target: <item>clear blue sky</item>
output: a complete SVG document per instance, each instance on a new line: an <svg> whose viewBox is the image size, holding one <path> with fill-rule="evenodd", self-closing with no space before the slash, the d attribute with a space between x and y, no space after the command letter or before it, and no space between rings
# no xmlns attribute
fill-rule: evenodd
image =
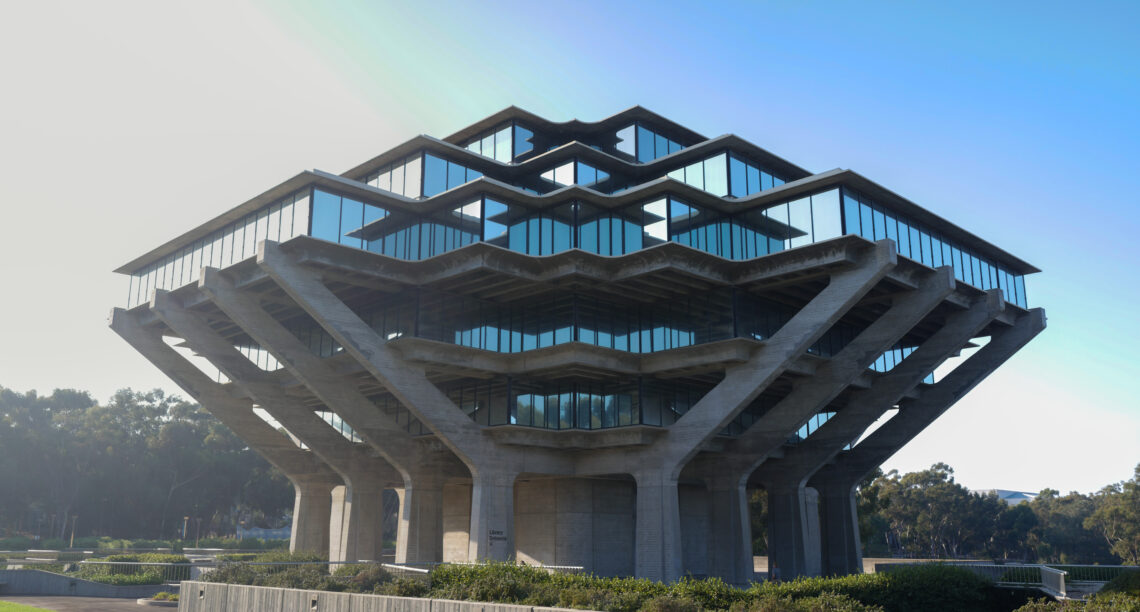
<svg viewBox="0 0 1140 612"><path fill-rule="evenodd" d="M1027 282L1030 302L1048 309L1049 329L884 467L910 471L946 460L969 488L1092 490L1129 477L1140 458L1140 370L1132 348L1140 338L1136 263L1140 260L1140 3L927 3L461 2L411 3L205 2L178 6L152 2L44 3L9 5L0 28L0 66L5 92L0 99L0 277L5 282L0 308L0 385L22 391L76 386L104 400L118 387L177 389L105 327L105 313L125 300L127 284L110 269L298 172L313 167L337 173L419 133L443 136L513 103L555 120L596 120L639 103L709 136L733 132L813 171L852 168L1044 269Z"/></svg>

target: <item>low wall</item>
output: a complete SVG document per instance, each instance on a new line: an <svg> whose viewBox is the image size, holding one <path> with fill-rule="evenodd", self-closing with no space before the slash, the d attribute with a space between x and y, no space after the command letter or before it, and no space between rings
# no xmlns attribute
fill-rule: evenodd
<svg viewBox="0 0 1140 612"><path fill-rule="evenodd" d="M179 612L255 612L262 611L285 612L560 612L564 609L516 605L342 593L184 581L180 589Z"/></svg>
<svg viewBox="0 0 1140 612"><path fill-rule="evenodd" d="M138 598L149 597L161 591L177 591L179 587L170 585L143 585L119 586L104 584L39 570L25 569L21 570L0 570L0 594L23 595L46 595L123 598Z"/></svg>

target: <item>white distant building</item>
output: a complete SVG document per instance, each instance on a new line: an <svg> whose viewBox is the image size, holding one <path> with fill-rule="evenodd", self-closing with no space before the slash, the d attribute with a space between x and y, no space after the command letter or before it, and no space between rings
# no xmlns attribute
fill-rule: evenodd
<svg viewBox="0 0 1140 612"><path fill-rule="evenodd" d="M972 492L984 495L990 493L994 494L1008 505L1013 506L1022 503L1028 503L1037 497L1037 493L1030 492L996 489L990 489L986 490L978 490Z"/></svg>

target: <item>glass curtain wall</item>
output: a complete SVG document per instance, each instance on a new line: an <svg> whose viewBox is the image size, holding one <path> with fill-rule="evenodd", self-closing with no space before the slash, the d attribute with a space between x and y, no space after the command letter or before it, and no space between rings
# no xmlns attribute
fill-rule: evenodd
<svg viewBox="0 0 1140 612"><path fill-rule="evenodd" d="M915 221L879 205L866 196L844 186L842 191L844 218L846 233L856 234L871 240L891 239L896 245L899 254L931 267L952 266L957 280L983 290L996 288L1001 289L1006 301L1025 308L1027 303L1023 276L1014 274L991 261L979 256L955 242Z"/></svg>
<svg viewBox="0 0 1140 612"><path fill-rule="evenodd" d="M270 205L261 208L160 259L131 273L127 304L129 308L147 302L155 289L172 290L198 281L202 267L221 268L254 256L257 242L264 239L283 241L295 236L307 234L310 204L309 190L305 189Z"/></svg>
<svg viewBox="0 0 1140 612"><path fill-rule="evenodd" d="M605 382L572 380L549 382L525 381L507 377L501 377L488 381L469 380L454 383L443 389L449 398L476 422L485 425L515 425L556 430L576 429L591 430L638 425L668 425L687 412L712 386L707 384L688 381L666 381L639 377L625 382Z"/></svg>
<svg viewBox="0 0 1140 612"><path fill-rule="evenodd" d="M532 140L534 135L532 131L515 122L512 122L476 136L465 145L465 149L503 163L511 163L520 156L533 150Z"/></svg>
<svg viewBox="0 0 1140 612"><path fill-rule="evenodd" d="M767 170L735 153L725 152L669 172L668 177L721 197L743 197L767 189L785 184L785 180Z"/></svg>
<svg viewBox="0 0 1140 612"><path fill-rule="evenodd" d="M617 151L635 159L638 163L646 163L683 149L683 145L639 123L635 123L617 131L617 142L615 147Z"/></svg>

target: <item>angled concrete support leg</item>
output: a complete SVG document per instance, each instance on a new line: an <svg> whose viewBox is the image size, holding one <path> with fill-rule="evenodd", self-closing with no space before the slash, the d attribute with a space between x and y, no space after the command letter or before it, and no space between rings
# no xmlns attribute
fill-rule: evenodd
<svg viewBox="0 0 1140 612"><path fill-rule="evenodd" d="M835 462L821 468L809 480L810 485L823 492L825 529L829 532L824 546L831 573L859 571L862 562L856 563L859 548L857 520L854 513L853 491L858 483L910 441L1045 328L1045 312L1041 309L1034 309L1018 317L1011 327L996 332L989 342L934 385L924 390L919 398L902 402L898 414L850 450L837 454Z"/></svg>
<svg viewBox="0 0 1140 612"><path fill-rule="evenodd" d="M682 546L678 487L676 478L660 471L634 473L637 486L636 513L635 574L639 577L668 582L678 580L682 574Z"/></svg>
<svg viewBox="0 0 1140 612"><path fill-rule="evenodd" d="M400 512L397 538L396 561L400 563L435 562L443 561L443 483L440 479L423 476L411 478L411 484L400 491Z"/></svg>
<svg viewBox="0 0 1140 612"><path fill-rule="evenodd" d="M303 482L295 485L295 500L291 533L290 552L303 552L324 553L330 550L329 531L331 515L331 493L336 484L329 482Z"/></svg>
<svg viewBox="0 0 1140 612"><path fill-rule="evenodd" d="M256 452L285 474L295 488L295 506L290 544L291 550L312 550L327 551L329 542L330 490L342 482L341 477L310 451L303 450L255 414L249 402L232 396L223 386L211 379L162 340L161 331L143 328L125 311L116 308L111 315L110 326L197 402L245 441Z"/></svg>
<svg viewBox="0 0 1140 612"><path fill-rule="evenodd" d="M515 555L514 528L514 484L517 474L513 472L485 470L474 476L472 485L470 538L468 560L512 560Z"/></svg>
<svg viewBox="0 0 1140 612"><path fill-rule="evenodd" d="M709 497L708 575L719 577L731 584L744 585L752 581L754 576L750 518L747 492L742 478L714 478L706 479Z"/></svg>
<svg viewBox="0 0 1140 612"><path fill-rule="evenodd" d="M186 309L166 292L156 292L150 308L195 351L210 361L258 404L337 472L345 484L343 489L333 492L332 525L340 525L340 531L330 532L330 561L379 560L383 517L381 495L386 482L402 482L402 478L385 462L369 455L362 447L354 445L297 398L287 395L282 388L263 371L242 355L236 348L196 314ZM341 508L338 519L336 508L339 501Z"/></svg>

